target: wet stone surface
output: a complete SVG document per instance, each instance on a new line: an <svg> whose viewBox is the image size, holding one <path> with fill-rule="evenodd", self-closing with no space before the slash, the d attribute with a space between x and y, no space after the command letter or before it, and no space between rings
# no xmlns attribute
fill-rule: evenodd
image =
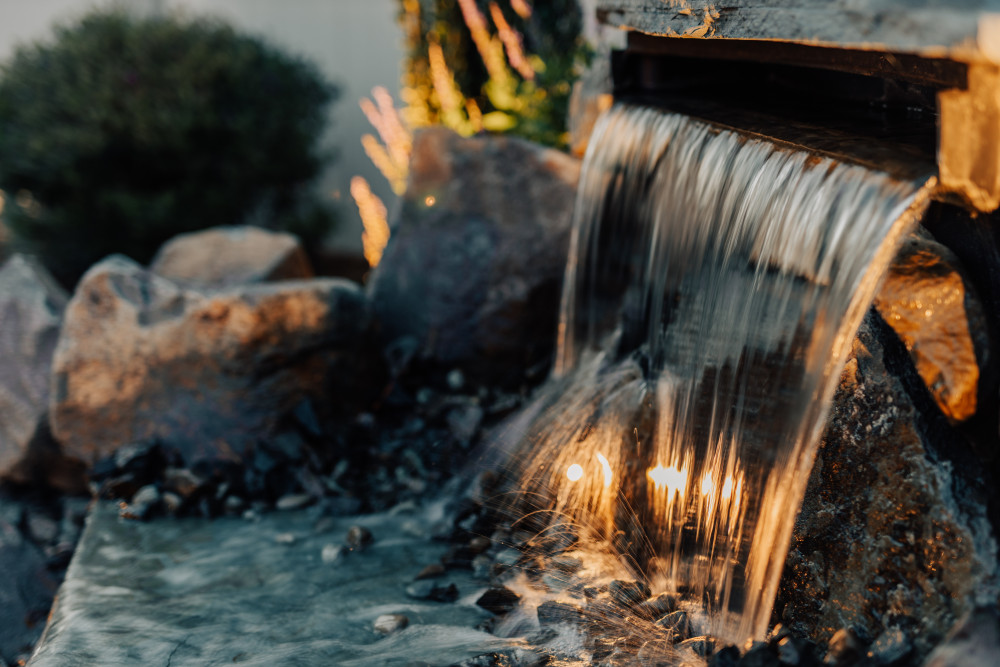
<svg viewBox="0 0 1000 667"><path fill-rule="evenodd" d="M335 525L316 531L318 509L263 514L248 520L227 517L213 520L160 518L145 522L121 520L117 506L102 502L94 511L60 593L47 634L30 663L36 667L73 664L130 665L140 664L201 665L209 664L286 665L450 665L511 648L511 644L474 628L489 615L474 604L487 586L473 579L471 572L454 570L430 583L458 593L453 603L411 598L404 592L425 565L439 560L448 547L418 530L431 524L426 517L403 513L334 518ZM330 547L344 547L350 528L362 527L373 536L363 551L344 549L336 560L323 557ZM283 544L276 540L277 535L292 535L294 540Z"/></svg>

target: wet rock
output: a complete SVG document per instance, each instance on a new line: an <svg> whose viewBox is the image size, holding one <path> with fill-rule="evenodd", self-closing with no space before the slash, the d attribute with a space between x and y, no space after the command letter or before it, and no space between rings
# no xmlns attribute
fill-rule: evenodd
<svg viewBox="0 0 1000 667"><path fill-rule="evenodd" d="M60 529L59 523L42 512L29 510L26 514L26 525L29 536L37 543L44 544L52 542L58 537Z"/></svg>
<svg viewBox="0 0 1000 667"><path fill-rule="evenodd" d="M346 408L364 392L354 385L353 364L360 363L355 353L367 323L367 309L360 289L347 281L328 279L243 286L209 295L183 288L145 270L124 257L114 256L99 263L84 276L66 310L65 321L53 361L52 430L68 454L89 463L130 442L155 439L168 449L178 452L189 465L198 460L248 461L280 428L281 422L303 399L322 396L325 404ZM342 379L351 378L350 388Z"/></svg>
<svg viewBox="0 0 1000 667"><path fill-rule="evenodd" d="M890 268L875 303L879 313L904 343L917 370L942 412L953 422L965 421L976 413L980 371L990 360L989 335L983 308L956 255L927 235L914 233L906 240Z"/></svg>
<svg viewBox="0 0 1000 667"><path fill-rule="evenodd" d="M203 479L196 475L189 469L170 467L163 471L164 486L178 495L180 498L185 499L193 497L202 487L205 483Z"/></svg>
<svg viewBox="0 0 1000 667"><path fill-rule="evenodd" d="M670 633L674 637L676 641L681 641L690 637L693 633L693 627L688 614L684 611L675 611L664 616L656 621L655 625Z"/></svg>
<svg viewBox="0 0 1000 667"><path fill-rule="evenodd" d="M539 623L543 626L546 626L563 623L578 623L581 619L581 609L575 605L551 600L544 602L537 607L537 615Z"/></svg>
<svg viewBox="0 0 1000 667"><path fill-rule="evenodd" d="M3 323L0 333L0 416L0 476L26 485L37 479L47 480L58 452L48 435L47 417L52 360L67 299L66 293L37 261L23 255L14 255L0 267L0 319ZM83 477L71 484L80 487Z"/></svg>
<svg viewBox="0 0 1000 667"><path fill-rule="evenodd" d="M378 633L384 635L389 635L406 628L409 624L409 619L406 615L400 614L384 614L377 617L373 624L373 629Z"/></svg>
<svg viewBox="0 0 1000 667"><path fill-rule="evenodd" d="M512 548L506 548L497 553L494 560L499 565L507 568L515 566L519 563L523 556L522 552L520 550Z"/></svg>
<svg viewBox="0 0 1000 667"><path fill-rule="evenodd" d="M408 585L405 590L406 594L410 597L415 599L428 600L440 602L453 602L459 598L459 592L457 586L453 583L442 583L432 580L421 580Z"/></svg>
<svg viewBox="0 0 1000 667"><path fill-rule="evenodd" d="M798 634L825 644L837 628L853 627L871 637L879 637L897 618L906 618L914 650L913 660L920 661L961 615L982 599L995 598L996 548L985 501L989 493L984 467L976 461L967 442L955 434L930 400L901 343L876 313L870 311L856 337L853 351L845 367L795 528L775 607L780 618Z"/></svg>
<svg viewBox="0 0 1000 667"><path fill-rule="evenodd" d="M517 607L521 597L506 587L491 588L484 592L476 602L477 605L496 615L500 615L508 612Z"/></svg>
<svg viewBox="0 0 1000 667"><path fill-rule="evenodd" d="M785 636L775 643L779 665L790 667L820 667L821 663L817 657L815 645L807 639L789 636Z"/></svg>
<svg viewBox="0 0 1000 667"><path fill-rule="evenodd" d="M677 600L674 595L667 593L661 593L642 602L636 606L636 612L645 618L652 619L658 619L677 610Z"/></svg>
<svg viewBox="0 0 1000 667"><path fill-rule="evenodd" d="M580 162L562 153L508 137L462 138L445 128L427 128L415 136L411 162L410 181L388 245L370 283L373 305L381 322L385 345L401 339L413 339L417 357L446 373L459 366L467 382L492 384L521 382L525 370L552 354L560 289L568 245L569 226Z"/></svg>
<svg viewBox="0 0 1000 667"><path fill-rule="evenodd" d="M650 597L651 592L648 585L640 581L613 580L609 585L608 591L612 599L624 606L629 607L637 605Z"/></svg>
<svg viewBox="0 0 1000 667"><path fill-rule="evenodd" d="M771 645L763 643L758 643L750 648L739 661L739 667L780 667L780 665L775 647Z"/></svg>
<svg viewBox="0 0 1000 667"><path fill-rule="evenodd" d="M199 289L214 289L253 283L312 278L314 274L301 242L293 235L250 226L216 227L215 228L179 235L162 246L150 266L151 271L176 283Z"/></svg>
<svg viewBox="0 0 1000 667"><path fill-rule="evenodd" d="M978 607L961 619L949 633L945 640L930 654L924 667L991 667L996 665L1000 651L1000 610L994 605Z"/></svg>
<svg viewBox="0 0 1000 667"><path fill-rule="evenodd" d="M483 409L477 405L467 405L455 408L448 412L447 419L448 426L453 436L458 440L464 442L470 442L478 432L484 413Z"/></svg>
<svg viewBox="0 0 1000 667"><path fill-rule="evenodd" d="M346 545L351 549L363 549L374 543L374 537L370 530L364 526L357 525L349 527L345 539Z"/></svg>

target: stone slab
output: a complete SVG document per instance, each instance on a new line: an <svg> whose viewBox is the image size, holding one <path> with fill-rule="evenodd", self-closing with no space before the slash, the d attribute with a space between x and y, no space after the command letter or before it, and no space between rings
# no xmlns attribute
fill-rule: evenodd
<svg viewBox="0 0 1000 667"><path fill-rule="evenodd" d="M163 519L147 522L121 521L115 504L105 503L96 506L60 591L46 632L29 664L35 667L86 665L198 665L221 664L268 665L449 665L509 644L473 628L488 615L474 605L486 584L474 580L470 572L448 572L442 580L456 583L461 597L453 604L408 599L403 590L427 564L438 561L448 547L422 533L432 523L426 515L383 514L334 519L330 529L317 533L315 514L307 510L266 514L256 522L239 519ZM349 526L364 525L376 539L365 551L323 557L324 547L343 545ZM409 617L408 627L383 639L372 627L377 616L398 613Z"/></svg>

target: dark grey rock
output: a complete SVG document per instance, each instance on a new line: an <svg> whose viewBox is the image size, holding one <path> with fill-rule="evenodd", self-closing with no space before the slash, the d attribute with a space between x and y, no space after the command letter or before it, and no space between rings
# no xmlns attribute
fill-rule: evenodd
<svg viewBox="0 0 1000 667"><path fill-rule="evenodd" d="M677 609L677 600L675 596L669 593L662 593L645 600L635 607L636 612L642 616L651 620L660 618L669 614Z"/></svg>
<svg viewBox="0 0 1000 667"><path fill-rule="evenodd" d="M506 613L517 607L521 597L506 587L495 587L489 589L482 594L476 602L477 605L497 615Z"/></svg>
<svg viewBox="0 0 1000 667"><path fill-rule="evenodd" d="M798 634L826 644L836 629L852 627L870 637L878 637L891 627L894 619L905 615L916 661L922 660L959 617L983 600L996 599L997 549L985 502L990 493L983 463L978 463L967 442L955 433L927 395L906 350L877 314L870 311L859 331L843 373L795 528L776 603L780 619Z"/></svg>
<svg viewBox="0 0 1000 667"><path fill-rule="evenodd" d="M147 519L159 508L162 498L160 491L155 485L147 485L140 488L134 495L129 503L121 508L121 517L131 519Z"/></svg>
<svg viewBox="0 0 1000 667"><path fill-rule="evenodd" d="M483 408L477 405L467 405L454 408L447 413L447 422L452 435L458 440L464 442L468 442L477 434L484 415Z"/></svg>
<svg viewBox="0 0 1000 667"><path fill-rule="evenodd" d="M293 235L250 226L233 226L208 229L176 236L161 247L150 265L151 271L176 283L199 289L216 289L252 283L312 278L314 274L301 242Z"/></svg>
<svg viewBox="0 0 1000 667"><path fill-rule="evenodd" d="M852 628L842 628L833 635L828 643L827 652L824 660L826 664L839 667L856 663L867 653L867 647Z"/></svg>
<svg viewBox="0 0 1000 667"><path fill-rule="evenodd" d="M88 463L130 443L152 439L179 453L190 466L199 459L251 462L281 429L281 423L305 398L319 397L333 409L346 409L364 393L351 369L362 360L356 354L368 322L366 299L357 285L332 278L241 286L210 294L184 289L120 256L113 256L93 267L81 280L67 310L53 364L52 429L67 454Z"/></svg>
<svg viewBox="0 0 1000 667"><path fill-rule="evenodd" d="M58 451L50 441L46 441L51 365L68 296L39 262L25 255L14 255L0 267L0 353L0 439L0 477L27 484L37 479L60 482L56 469ZM82 487L82 476L68 481L76 491Z"/></svg>
<svg viewBox="0 0 1000 667"><path fill-rule="evenodd" d="M561 280L564 270L579 161L562 153L507 137L477 137L465 139L444 128L428 128L415 135L410 170L410 180L386 250L370 282L370 293L387 345L402 339L412 339L414 355L440 369L442 375L459 366L467 383L521 383L525 370L548 358L553 350Z"/></svg>
<svg viewBox="0 0 1000 667"><path fill-rule="evenodd" d="M740 661L741 655L739 649L735 646L727 646L718 650L713 654L708 663L708 667L737 667Z"/></svg>
<svg viewBox="0 0 1000 667"><path fill-rule="evenodd" d="M681 642L677 646L679 650L691 650L697 655L703 658L708 658L714 650L715 640L711 637L705 636L691 638Z"/></svg>
<svg viewBox="0 0 1000 667"><path fill-rule="evenodd" d="M567 603L552 600L548 600L537 606L537 615L540 625L547 626L564 623L578 623L581 619L581 609L574 605Z"/></svg>
<svg viewBox="0 0 1000 667"><path fill-rule="evenodd" d="M880 636L875 639L868 651L868 656L875 659L878 664L889 666L903 664L913 651L913 645L906 633L899 627L891 627L883 631Z"/></svg>
<svg viewBox="0 0 1000 667"><path fill-rule="evenodd" d="M52 603L56 585L46 566L46 560L41 551L22 537L17 527L7 522L0 513L0 588L0 659L15 664L20 655L31 648L41 636L48 611Z"/></svg>
<svg viewBox="0 0 1000 667"><path fill-rule="evenodd" d="M643 582L637 581L613 580L609 585L608 591L612 599L623 606L630 607L637 605L650 597L651 593L649 586Z"/></svg>

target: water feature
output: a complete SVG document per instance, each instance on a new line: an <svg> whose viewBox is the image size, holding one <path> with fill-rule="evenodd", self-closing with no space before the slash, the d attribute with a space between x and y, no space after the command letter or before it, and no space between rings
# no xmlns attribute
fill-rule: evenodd
<svg viewBox="0 0 1000 667"><path fill-rule="evenodd" d="M696 615L701 629L733 643L765 632L790 535L834 389L856 330L900 241L924 209L933 178L910 181L766 140L749 138L695 119L653 109L619 104L599 120L584 161L563 295L556 369L531 410L510 430L521 439L505 456L518 481L514 507L522 525L546 533L566 526L608 549L654 589L679 595Z"/></svg>

